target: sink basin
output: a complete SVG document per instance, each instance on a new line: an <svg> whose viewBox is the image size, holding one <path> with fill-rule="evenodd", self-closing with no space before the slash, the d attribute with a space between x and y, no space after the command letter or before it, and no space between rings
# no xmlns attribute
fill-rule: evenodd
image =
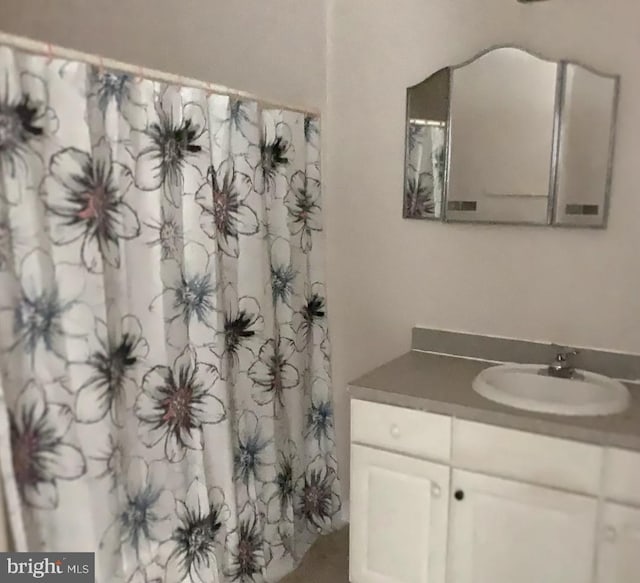
<svg viewBox="0 0 640 583"><path fill-rule="evenodd" d="M591 415L608 415L622 412L630 405L630 395L628 389L620 382L604 376L582 370L576 370L576 378L570 379L557 378L546 375L546 365L505 364L488 368L479 373L473 381L472 386L477 393L490 400L519 409L562 415L584 416Z"/></svg>

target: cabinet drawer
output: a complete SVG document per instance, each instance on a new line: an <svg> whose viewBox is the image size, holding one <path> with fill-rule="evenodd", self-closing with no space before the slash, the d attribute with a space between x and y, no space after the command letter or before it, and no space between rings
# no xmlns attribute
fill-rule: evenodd
<svg viewBox="0 0 640 583"><path fill-rule="evenodd" d="M351 403L351 441L354 442L378 447L423 458L441 460L450 460L451 418L431 413L354 399Z"/></svg>
<svg viewBox="0 0 640 583"><path fill-rule="evenodd" d="M452 457L454 466L494 475L513 478L527 482L596 495L599 493L600 476L603 453L600 447L582 443L462 420L453 420Z"/></svg>
<svg viewBox="0 0 640 583"><path fill-rule="evenodd" d="M616 449L609 449L606 454L606 458L604 482L604 496L608 499L640 505L640 454L632 451Z"/></svg>

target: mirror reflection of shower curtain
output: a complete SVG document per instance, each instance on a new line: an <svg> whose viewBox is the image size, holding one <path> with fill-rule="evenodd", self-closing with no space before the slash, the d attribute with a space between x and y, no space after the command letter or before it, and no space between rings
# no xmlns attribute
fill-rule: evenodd
<svg viewBox="0 0 640 583"><path fill-rule="evenodd" d="M409 155L405 191L404 218L440 218L442 214L442 205L444 186L444 150L446 126L437 122L425 122L421 120L409 122Z"/></svg>

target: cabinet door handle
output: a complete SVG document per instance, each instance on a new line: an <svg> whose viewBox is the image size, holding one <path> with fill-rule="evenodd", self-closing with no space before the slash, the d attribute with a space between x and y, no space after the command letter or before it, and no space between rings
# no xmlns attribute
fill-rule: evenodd
<svg viewBox="0 0 640 583"><path fill-rule="evenodd" d="M456 500L461 501L463 500L465 495L463 490L456 490L454 494L454 496Z"/></svg>
<svg viewBox="0 0 640 583"><path fill-rule="evenodd" d="M392 437L396 438L400 436L400 429L396 424L392 424L390 428L390 433Z"/></svg>
<svg viewBox="0 0 640 583"><path fill-rule="evenodd" d="M617 532L616 528L612 526L609 526L604 529L604 540L608 542L614 542L617 538Z"/></svg>
<svg viewBox="0 0 640 583"><path fill-rule="evenodd" d="M439 498L441 494L441 489L437 484L433 484L431 488L431 492L433 497L435 498Z"/></svg>

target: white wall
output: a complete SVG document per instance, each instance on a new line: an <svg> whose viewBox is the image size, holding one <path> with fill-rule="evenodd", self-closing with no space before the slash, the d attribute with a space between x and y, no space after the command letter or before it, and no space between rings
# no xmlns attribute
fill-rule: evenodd
<svg viewBox="0 0 640 583"><path fill-rule="evenodd" d="M526 6L510 0L331 0L328 19L328 107L325 119L325 202L328 230L328 280L341 460L347 460L347 404L343 389L348 380L408 350L411 328L416 325L640 353L640 17L640 3L635 0L556 0ZM405 88L418 82L437 69L465 59L491 44L518 44L553 58L572 58L622 75L615 170L609 228L605 231L442 224L401 219L403 167Z"/></svg>

